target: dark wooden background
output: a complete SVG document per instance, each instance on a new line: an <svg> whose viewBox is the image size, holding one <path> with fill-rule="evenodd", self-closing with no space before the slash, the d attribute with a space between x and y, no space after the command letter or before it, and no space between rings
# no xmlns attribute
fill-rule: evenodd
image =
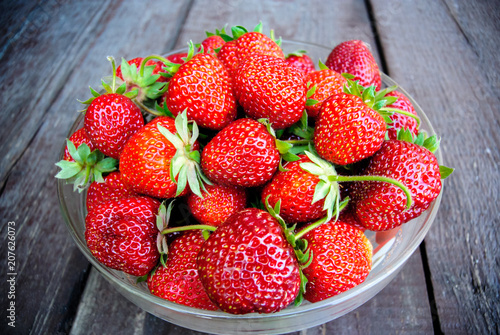
<svg viewBox="0 0 500 335"><path fill-rule="evenodd" d="M201 334L165 322L141 310L123 298L91 267L71 239L59 210L54 177L59 151L79 107L77 100L88 97L88 85L97 86L103 73L108 73L107 55L129 58L185 47L187 40L202 41L206 30L213 31L226 25L243 25L251 28L262 20L265 32L274 29L277 36L332 46L344 39L361 39L370 43L383 70L401 84L421 105L440 135L445 164L457 169L445 183L443 200L434 224L424 241L392 283L371 300L356 310L334 321L295 334L490 334L499 332L500 312L499 215L500 111L500 3L496 1L435 0L405 1L394 0L276 1L239 0L215 1L203 0L181 1L104 0L74 1L59 0L45 1L1 1L0 96L0 289L0 334ZM16 224L16 328L7 327L8 224L11 220Z"/></svg>

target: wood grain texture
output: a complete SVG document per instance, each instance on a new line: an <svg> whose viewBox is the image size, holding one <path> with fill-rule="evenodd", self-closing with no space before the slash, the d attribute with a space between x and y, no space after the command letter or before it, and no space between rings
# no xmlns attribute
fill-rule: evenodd
<svg viewBox="0 0 500 335"><path fill-rule="evenodd" d="M438 315L443 333L461 334L495 333L499 331L500 317L498 299L500 295L498 254L499 250L499 185L500 138L498 133L500 117L498 92L488 81L488 72L493 72L492 77L498 76L498 68L492 69L483 63L489 56L482 56L474 45L490 43L479 41L480 37L476 31L467 30L479 27L482 21L487 25L491 19L484 19L478 7L483 8L488 6L474 2L467 5L468 20L474 24L457 26L457 12L452 13L449 6L442 2L429 2L425 5L420 2L393 2L393 12L387 12L387 1L375 1L373 5L378 24L378 29L391 75L414 96L427 113L442 139L441 146L446 165L456 168L454 174L444 182L444 194L443 201L434 226L425 240ZM498 43L489 47L494 50L499 47L498 37L492 41ZM486 35L492 31L485 26ZM395 24L399 30L391 29Z"/></svg>
<svg viewBox="0 0 500 335"><path fill-rule="evenodd" d="M28 86L28 91L35 99L27 101L16 96L10 97L2 90L2 105L7 106L2 111L1 116L4 127L2 131L2 166L4 177L0 198L0 213L3 222L16 221L16 246L17 264L16 301L18 322L15 329L8 329L20 334L66 334L71 329L88 271L89 265L71 239L61 217L55 187L56 162L70 126L75 119L80 105L76 100L89 97L88 84L97 86L103 74L110 73L111 67L105 56L134 54L153 49L158 45L165 46L175 40L175 35L160 35L146 41L139 37L154 28L162 31L175 30L180 24L177 20L183 17L186 3L144 11L136 25L128 24L144 6L141 1L122 3L96 1L86 4L86 14L77 14L74 3L52 8L52 17L45 28L32 37L33 41L28 45L14 47L2 60L3 65L16 67L22 80L6 84L12 94L21 92L21 87L28 81L27 76L33 75L32 83L39 86ZM7 256L6 226L1 224L0 253ZM25 64L39 65L44 71L35 74ZM135 35L136 42L130 46L127 36ZM1 281L2 292L7 292L7 282ZM54 35L59 35L61 41L54 45ZM68 64L60 64L63 56L68 58ZM2 307L7 301L6 296L1 294ZM2 319L6 320L6 308L2 308ZM3 71L5 77L14 69ZM20 71L21 63L27 71ZM39 57L40 53L52 58ZM72 30L71 24L79 26ZM0 327L6 327L6 323L2 322Z"/></svg>

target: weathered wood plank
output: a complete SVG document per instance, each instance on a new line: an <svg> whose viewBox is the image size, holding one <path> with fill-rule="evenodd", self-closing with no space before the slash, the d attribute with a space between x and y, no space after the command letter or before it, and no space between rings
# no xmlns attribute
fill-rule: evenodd
<svg viewBox="0 0 500 335"><path fill-rule="evenodd" d="M148 9L142 1L112 2L95 1L85 3L86 9L78 12L75 4L61 3L50 11L51 19L26 45L10 48L1 61L5 67L2 75L6 78L15 69L8 69L12 64L19 72L19 80L5 82L5 89L1 94L2 108L2 162L5 175L0 197L1 234L0 248L2 255L7 255L7 227L3 223L9 221L16 221L16 313L17 319L16 328L8 330L21 334L69 333L88 272L88 263L72 241L61 217L55 187L56 162L68 130L76 116L79 103L75 100L89 97L88 85L98 84L102 75L110 71L110 66L106 59L107 55L124 56L173 44L176 36L162 32L176 30L188 3L180 3L165 7ZM24 98L7 96L6 92L18 92L23 86L27 86L27 91L34 99L23 103ZM41 66L40 74L32 70L27 64ZM153 30L155 35L148 39L140 38ZM1 281L2 292L7 292L7 282ZM0 297L3 306L8 303L6 294ZM135 44L130 44L127 36L134 36ZM68 64L60 65L63 57L68 57ZM6 308L2 308L2 318L6 321ZM26 129L20 128L20 123L25 123ZM7 323L2 322L0 327L5 328Z"/></svg>
<svg viewBox="0 0 500 335"><path fill-rule="evenodd" d="M444 198L434 226L425 240L440 326L442 332L456 334L467 333L482 334L499 332L500 314L498 299L500 294L498 253L499 247L499 183L500 139L497 129L500 121L498 90L494 86L499 73L498 67L493 69L486 63L493 64L499 60L489 55L500 46L498 34L492 26L498 27L498 11L495 2L471 2L466 5L467 11L462 11L461 6L434 1L418 2L390 3L390 12L386 1L374 1L374 8L377 25L390 73L398 82L409 90L427 113L442 139L441 146L446 164L456 168L455 173L444 184ZM479 33L481 27L485 27L485 37ZM495 39L484 38L495 33Z"/></svg>
<svg viewBox="0 0 500 335"><path fill-rule="evenodd" d="M8 174L33 139L52 103L58 94L77 62L83 46L82 42L91 40L97 23L105 12L106 2L90 2L84 6L87 15L78 15L84 4L77 5L65 4L54 1L48 1L33 7L32 11L25 16L22 26L16 34L11 37L2 50L0 64L3 70L0 75L0 79L3 85L3 89L0 93L0 103L3 107L0 119L3 129L0 135L0 150L4 155L0 163L0 189L4 183Z"/></svg>

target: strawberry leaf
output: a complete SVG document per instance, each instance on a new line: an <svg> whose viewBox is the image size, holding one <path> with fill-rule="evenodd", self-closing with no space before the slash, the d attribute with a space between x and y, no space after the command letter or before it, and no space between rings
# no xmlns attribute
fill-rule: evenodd
<svg viewBox="0 0 500 335"><path fill-rule="evenodd" d="M454 169L452 168L447 167L442 165L440 165L439 168L441 179L445 179L451 175L454 171Z"/></svg>

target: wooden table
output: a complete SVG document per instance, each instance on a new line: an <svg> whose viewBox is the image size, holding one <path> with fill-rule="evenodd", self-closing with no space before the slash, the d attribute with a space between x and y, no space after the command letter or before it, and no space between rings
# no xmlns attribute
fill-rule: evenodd
<svg viewBox="0 0 500 335"><path fill-rule="evenodd" d="M367 0L337 1L253 1L249 0L215 1L162 1L152 5L140 0L125 1L95 0L82 2L58 0L46 1L3 1L1 7L0 62L1 66L0 201L1 309L0 334L200 334L168 323L146 313L124 299L92 268L71 239L59 210L54 176L60 148L79 108L77 100L88 97L88 85L98 86L102 74L108 72L107 55L129 58L185 47L187 40L202 41L206 30L241 25L252 28L261 20L266 32L273 28L277 36L332 46L345 39L362 39L370 44L383 71L390 75L417 100L441 136L445 163L457 170L444 184L444 196L434 224L424 241L392 283L371 300L356 310L336 320L295 334L369 334L408 333L485 334L499 333L500 313L499 203L500 123L500 11L497 1L430 0L426 1ZM9 297L8 241L15 230L15 297ZM15 328L7 326L10 301L15 301Z"/></svg>

